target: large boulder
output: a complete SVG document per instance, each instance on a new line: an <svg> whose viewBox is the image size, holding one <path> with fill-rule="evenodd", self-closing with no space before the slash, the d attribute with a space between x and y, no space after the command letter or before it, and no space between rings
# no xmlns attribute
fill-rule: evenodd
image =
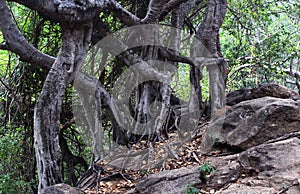
<svg viewBox="0 0 300 194"><path fill-rule="evenodd" d="M296 137L275 141L271 143L266 143L252 148L241 153L234 162L236 163L234 168L225 173L229 176L224 176L223 169L228 169L228 164L217 167L217 171L211 178L209 186L213 188L221 188L215 193L222 194L255 193L259 194L264 193L289 193L291 194L300 193L300 143L300 133L298 133ZM237 183L232 183L232 176L239 176ZM240 171L234 170L236 169L240 169ZM227 187L223 186L227 185Z"/></svg>
<svg viewBox="0 0 300 194"><path fill-rule="evenodd" d="M292 99L297 100L295 99L300 99L300 97L298 93L288 88L272 83L268 83L270 84L261 84L254 88L249 88L241 89L231 92L226 95L226 104L230 106L232 106L239 103L243 101L250 100L258 98L266 97L266 96L279 98L288 99Z"/></svg>
<svg viewBox="0 0 300 194"><path fill-rule="evenodd" d="M299 132L273 140L266 143L259 145L237 154L220 157L211 157L207 158L216 169L215 173L212 173L207 184L201 183L200 178L199 167L197 166L161 172L142 179L136 186L137 192L146 193L164 193L168 194L179 193L186 193L187 186L194 183L198 188L209 191L213 190L218 194L261 194L280 193L293 194L300 193L300 133Z"/></svg>
<svg viewBox="0 0 300 194"><path fill-rule="evenodd" d="M212 129L214 129L213 125L223 125L219 131L209 131L206 133L211 133L220 143L224 143L238 149L244 150L263 143L267 141L296 131L300 131L300 100L285 99L270 97L261 98L245 101L233 106L227 111L225 117L221 117L210 124Z"/></svg>

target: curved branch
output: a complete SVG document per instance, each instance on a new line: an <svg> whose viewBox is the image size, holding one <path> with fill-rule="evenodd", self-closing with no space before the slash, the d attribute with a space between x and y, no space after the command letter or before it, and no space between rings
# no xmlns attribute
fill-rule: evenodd
<svg viewBox="0 0 300 194"><path fill-rule="evenodd" d="M38 11L41 16L47 19L57 22L77 22L75 23L87 22L93 18L98 11L105 8L109 2L109 0L101 0L103 1L95 0L53 0L49 1L41 0L30 0L32 1L24 0L9 0L15 2L16 2L29 8Z"/></svg>
<svg viewBox="0 0 300 194"><path fill-rule="evenodd" d="M124 8L119 3L114 0L110 0L110 3L108 5L108 9L114 13L122 22L128 26L131 26L141 24L141 19L136 16L130 12L128 11Z"/></svg>
<svg viewBox="0 0 300 194"><path fill-rule="evenodd" d="M146 24L153 23L157 23L159 19L161 11L167 0L151 0L149 4L147 13L144 19L142 19L142 23Z"/></svg>
<svg viewBox="0 0 300 194"><path fill-rule="evenodd" d="M183 3L187 2L189 0L172 0L170 1L166 4L164 6L162 11L161 12L160 16L160 20L163 20L166 15L171 11L176 8Z"/></svg>
<svg viewBox="0 0 300 194"><path fill-rule="evenodd" d="M1 28L9 50L19 55L21 59L32 64L48 69L50 69L54 62L55 58L46 54L44 54L30 44L28 42L12 20L12 16L4 0L0 0L0 15L3 17L0 17L0 28ZM135 64L139 62L143 62L144 66L148 67L147 63L138 56L132 55L128 51L123 54L127 62L127 65L131 64ZM148 75L149 73L152 74L154 73L158 78L162 75L160 73L156 74L156 72L153 68L151 72L144 72ZM120 40L121 46L125 46ZM86 82L82 79L83 83ZM103 32L103 28L102 29Z"/></svg>
<svg viewBox="0 0 300 194"><path fill-rule="evenodd" d="M20 32L18 28L14 22L10 11L7 6L4 0L0 0L0 27L2 31L5 41L6 39L6 44L1 47L0 49L8 50L13 52L20 56L21 60L28 62L35 65L49 69L50 69L55 60L55 58L46 54L44 54L30 44L28 42L21 32ZM42 63L40 62L43 61Z"/></svg>

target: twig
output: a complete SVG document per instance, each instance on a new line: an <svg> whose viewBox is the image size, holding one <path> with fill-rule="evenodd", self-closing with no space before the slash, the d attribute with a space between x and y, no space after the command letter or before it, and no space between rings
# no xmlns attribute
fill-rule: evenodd
<svg viewBox="0 0 300 194"><path fill-rule="evenodd" d="M196 152L192 152L192 154L195 160L200 164L201 164L201 161L200 160L195 153Z"/></svg>

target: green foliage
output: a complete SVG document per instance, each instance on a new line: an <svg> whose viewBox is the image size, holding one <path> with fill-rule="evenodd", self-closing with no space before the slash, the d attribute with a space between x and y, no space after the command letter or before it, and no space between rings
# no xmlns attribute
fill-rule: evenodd
<svg viewBox="0 0 300 194"><path fill-rule="evenodd" d="M299 2L291 0L282 2L271 0L251 1L229 0L229 4L226 16L220 32L220 41L224 57L229 59L229 75L227 89L229 91L244 88L254 87L258 84L263 83L276 82L294 89L297 87L290 82L296 82L297 78L290 76L288 73L291 63L293 71L300 71L300 66L298 64L300 53L300 22L298 18L300 17ZM174 86L175 94L184 99L188 99L190 90L189 85L189 67L184 65L179 65L178 72L179 81ZM203 71L203 77L201 81L203 99L208 99L209 95L209 81L207 71Z"/></svg>
<svg viewBox="0 0 300 194"><path fill-rule="evenodd" d="M198 194L200 192L198 188L194 187L192 184L188 184L185 190L185 193L188 194Z"/></svg>
<svg viewBox="0 0 300 194"><path fill-rule="evenodd" d="M183 100L188 100L190 96L190 92L191 88L189 70L190 69L188 65L181 64L180 63L177 71L175 75L175 78L172 83L172 87L175 93L175 95Z"/></svg>
<svg viewBox="0 0 300 194"><path fill-rule="evenodd" d="M200 172L203 172L201 173L208 174L216 172L215 171L214 167L211 166L209 162L210 161L206 161L203 166L202 164L199 168Z"/></svg>
<svg viewBox="0 0 300 194"><path fill-rule="evenodd" d="M206 161L204 164L199 167L200 175L201 182L202 180L205 184L207 180L207 176L210 175L210 174L215 172L215 168L214 167L210 165L209 161Z"/></svg>
<svg viewBox="0 0 300 194"><path fill-rule="evenodd" d="M266 82L275 82L295 88L296 87L286 83L288 79L295 81L295 79L287 74L286 70L290 68L289 66L299 59L299 54L300 30L299 32L300 23L298 19L300 15L299 8L299 2L293 0L281 2L271 0L253 1L249 1L229 0L229 8L224 23L223 23L220 36L222 49L224 56L230 60L229 69L230 69L228 89L236 89L248 87L252 87L259 83ZM299 71L299 66L293 65L293 71Z"/></svg>
<svg viewBox="0 0 300 194"><path fill-rule="evenodd" d="M47 72L20 60L18 56L8 51L0 50L0 128L0 193L34 193L37 183L35 157L33 139L33 111L35 103L40 93L41 88ZM38 16L37 12L31 10L15 3L8 3L17 25L28 41L43 52L54 56L59 51L60 37L60 27L56 24L46 21ZM0 32L0 43L4 44L5 42Z"/></svg>
<svg viewBox="0 0 300 194"><path fill-rule="evenodd" d="M27 162L30 163L29 161L26 162L22 161L21 156L24 154L20 145L22 144L22 134L24 131L24 129L20 128L13 129L9 128L5 130L4 128L0 128L0 162L1 160L0 167L0 194L23 193L29 193L31 184L36 184L35 180L25 181L25 177L23 177L22 171L30 171L30 169L27 169L26 164Z"/></svg>
<svg viewBox="0 0 300 194"><path fill-rule="evenodd" d="M28 193L25 191L27 187L30 187L30 184L21 179L16 179L15 176L14 172L7 172L9 173L0 176L0 194L4 194L25 193L23 194Z"/></svg>

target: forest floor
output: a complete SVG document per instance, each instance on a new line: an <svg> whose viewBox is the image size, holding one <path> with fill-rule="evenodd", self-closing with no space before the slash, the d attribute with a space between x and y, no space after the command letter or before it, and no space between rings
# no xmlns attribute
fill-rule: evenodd
<svg viewBox="0 0 300 194"><path fill-rule="evenodd" d="M136 193L135 188L136 183L142 178L146 177L151 174L166 170L171 170L189 166L201 166L207 161L208 157L215 157L229 154L225 148L221 149L217 148L213 149L208 153L202 155L199 148L202 140L202 136L208 126L204 124L204 126L198 129L199 133L194 136L191 141L186 143L182 146L184 148L178 153L178 158L168 159L163 166L155 168L144 170L132 170L120 169L112 167L105 167L103 172L100 176L99 183L96 189L84 191L88 194L108 194L115 193L113 194L124 193ZM140 143L133 145L138 149L144 149L146 145L146 141L141 141ZM156 146L163 146L168 143L168 139L164 142L155 142ZM202 193L210 193L209 191L201 190ZM102 167L106 166L106 162L102 162ZM172 135L169 136L172 138Z"/></svg>

